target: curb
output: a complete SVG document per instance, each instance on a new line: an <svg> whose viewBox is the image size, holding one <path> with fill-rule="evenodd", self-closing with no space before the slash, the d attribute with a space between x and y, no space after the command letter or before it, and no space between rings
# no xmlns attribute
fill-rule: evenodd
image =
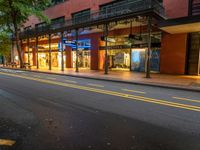
<svg viewBox="0 0 200 150"><path fill-rule="evenodd" d="M61 73L49 72L34 70L29 70L14 68L10 68L0 67L0 68L5 69L19 70L23 71L32 72L41 73L57 75L64 76L74 77L79 78L90 79L104 81L115 82L119 83L132 84L139 85L150 86L162 88L174 89L178 90L182 90L196 92L200 92L200 87L199 89L190 87L185 87L173 85L166 85L154 83L148 83L142 82L130 81L122 80L107 78L96 77L92 77L81 75L65 74Z"/></svg>

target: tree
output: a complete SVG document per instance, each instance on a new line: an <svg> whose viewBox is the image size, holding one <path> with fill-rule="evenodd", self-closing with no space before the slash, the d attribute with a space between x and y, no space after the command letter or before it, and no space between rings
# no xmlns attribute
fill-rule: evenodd
<svg viewBox="0 0 200 150"><path fill-rule="evenodd" d="M10 54L11 44L11 40L9 34L6 32L4 31L0 33L0 55L3 56L3 64L5 64L5 60L11 59L10 58Z"/></svg>
<svg viewBox="0 0 200 150"><path fill-rule="evenodd" d="M16 42L16 46L18 53L20 62L20 66L21 68L24 67L23 57L22 56L20 42L20 34L19 36L21 26L27 21L29 16L33 15L44 21L49 22L49 19L43 14L43 10L51 4L51 0L0 0L0 31L5 29L10 32L11 32Z"/></svg>

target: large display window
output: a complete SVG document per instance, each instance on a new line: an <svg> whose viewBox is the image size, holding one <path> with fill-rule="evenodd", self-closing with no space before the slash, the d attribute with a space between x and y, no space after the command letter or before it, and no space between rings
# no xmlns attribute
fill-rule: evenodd
<svg viewBox="0 0 200 150"><path fill-rule="evenodd" d="M39 67L46 68L49 66L49 55L46 51L46 53L38 53L38 57Z"/></svg>
<svg viewBox="0 0 200 150"><path fill-rule="evenodd" d="M146 53L146 49L132 49L131 62L131 70L133 71L144 72L145 70Z"/></svg>
<svg viewBox="0 0 200 150"><path fill-rule="evenodd" d="M27 54L29 53L25 53L25 63L28 63L28 56L29 54L30 64L31 65L33 65L33 56L32 51L31 53Z"/></svg>
<svg viewBox="0 0 200 150"><path fill-rule="evenodd" d="M109 68L112 70L130 70L130 49L120 49L118 50L108 50L108 56Z"/></svg>
<svg viewBox="0 0 200 150"><path fill-rule="evenodd" d="M81 68L88 68L89 69L90 68L91 58L91 54L90 50L79 50L78 54L79 52L78 59L79 65L77 65ZM76 66L76 51L74 51L72 52L73 62L73 68L77 67Z"/></svg>
<svg viewBox="0 0 200 150"><path fill-rule="evenodd" d="M131 62L131 69L132 71L145 72L146 66L147 53L147 49L132 49ZM160 68L160 50L158 49L152 49L151 52L151 64L150 62L151 67L151 71L158 72L159 72Z"/></svg>

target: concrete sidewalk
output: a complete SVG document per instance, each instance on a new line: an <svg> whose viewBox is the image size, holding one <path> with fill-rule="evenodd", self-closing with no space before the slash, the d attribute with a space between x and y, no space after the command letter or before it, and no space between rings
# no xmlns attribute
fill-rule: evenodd
<svg viewBox="0 0 200 150"><path fill-rule="evenodd" d="M187 90L200 92L200 76L177 75L172 75L160 74L152 73L150 79L145 78L145 73L132 72L126 71L109 71L109 75L105 75L103 71L98 71L82 69L77 73L72 69L66 69L65 71L61 71L57 69L50 70L46 69L39 69L33 68L30 70L26 70L22 69L22 70L27 71L37 72L44 73L62 75L78 77L83 78L112 81L115 82L119 82L135 84L147 85L161 87L165 87L170 88ZM11 69L16 69L18 70L20 68L8 68Z"/></svg>

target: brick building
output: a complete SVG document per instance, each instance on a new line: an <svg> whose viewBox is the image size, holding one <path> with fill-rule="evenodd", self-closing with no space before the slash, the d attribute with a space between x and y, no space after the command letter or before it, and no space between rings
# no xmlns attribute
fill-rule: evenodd
<svg viewBox="0 0 200 150"><path fill-rule="evenodd" d="M96 70L104 70L107 65L107 70L133 71L146 72L149 64L152 72L156 72L172 74L187 74L200 75L200 0L110 0L60 0L55 2L55 5L48 8L43 12L52 20L50 25L40 21L33 16L29 17L29 21L25 23L21 30L21 44L23 51L24 61L40 69L48 68L49 69L55 69L80 68Z"/></svg>

